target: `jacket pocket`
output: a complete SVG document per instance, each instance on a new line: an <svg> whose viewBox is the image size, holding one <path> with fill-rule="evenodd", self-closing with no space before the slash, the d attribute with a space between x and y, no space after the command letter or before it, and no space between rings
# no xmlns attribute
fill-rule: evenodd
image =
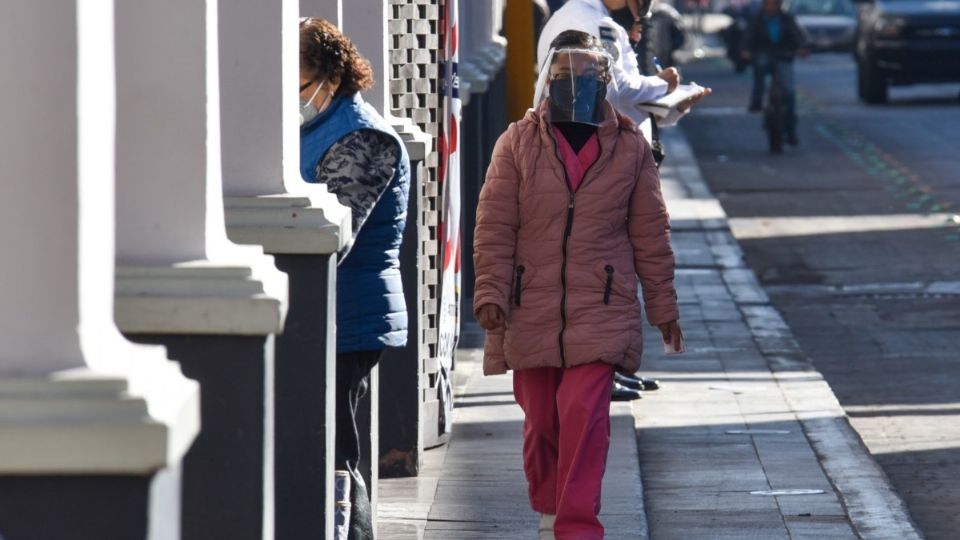
<svg viewBox="0 0 960 540"><path fill-rule="evenodd" d="M514 297L515 305L519 307L522 305L523 276L526 269L524 265L518 265L515 270L514 293Z"/></svg>
<svg viewBox="0 0 960 540"><path fill-rule="evenodd" d="M512 286L510 290L511 299L510 304L515 307L522 306L524 293L529 287L536 272L528 263L518 261L514 269Z"/></svg>
<svg viewBox="0 0 960 540"><path fill-rule="evenodd" d="M636 286L629 286L630 280L636 281L635 277L627 276L622 273L617 271L613 265L609 263L601 262L594 266L594 273L601 281L603 287L602 291L602 301L604 305L610 305L613 297L621 297L625 300L632 302L637 300L637 293ZM622 300L614 303L622 304Z"/></svg>
<svg viewBox="0 0 960 540"><path fill-rule="evenodd" d="M607 264L604 268L606 275L606 280L604 290L603 298L603 302L605 305L609 305L610 295L612 291L614 275L614 269L611 265Z"/></svg>

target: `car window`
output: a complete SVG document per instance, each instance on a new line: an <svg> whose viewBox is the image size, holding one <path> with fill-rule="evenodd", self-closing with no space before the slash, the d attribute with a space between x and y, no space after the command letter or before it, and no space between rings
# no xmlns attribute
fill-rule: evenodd
<svg viewBox="0 0 960 540"><path fill-rule="evenodd" d="M788 10L795 15L854 15L856 11L851 0L789 0Z"/></svg>

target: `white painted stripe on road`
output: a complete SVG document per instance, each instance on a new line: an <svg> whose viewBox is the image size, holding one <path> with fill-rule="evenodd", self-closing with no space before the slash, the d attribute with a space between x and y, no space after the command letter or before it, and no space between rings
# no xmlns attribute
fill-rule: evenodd
<svg viewBox="0 0 960 540"><path fill-rule="evenodd" d="M954 214L939 213L930 215L908 214L838 216L768 217L738 218L729 218L729 224L734 235L738 240L784 237L794 237L836 234L929 229L945 228L953 224Z"/></svg>
<svg viewBox="0 0 960 540"><path fill-rule="evenodd" d="M960 416L960 403L929 403L925 404L886 404L864 405L854 405L845 407L846 412L854 414L863 413L898 413L898 415L905 413L915 413L922 416L925 413L935 413L954 412Z"/></svg>
<svg viewBox="0 0 960 540"><path fill-rule="evenodd" d="M922 282L902 282L868 283L845 285L806 284L772 285L765 287L769 293L776 294L814 296L831 295L854 295L858 296L869 295L918 295L960 295L960 281L937 281L928 283Z"/></svg>
<svg viewBox="0 0 960 540"><path fill-rule="evenodd" d="M792 433L788 430L762 429L746 429L744 430L728 430L724 433L731 435L784 435Z"/></svg>
<svg viewBox="0 0 960 540"><path fill-rule="evenodd" d="M939 281L931 284L926 288L926 292L933 294L960 294L960 281Z"/></svg>
<svg viewBox="0 0 960 540"><path fill-rule="evenodd" d="M821 489L779 489L777 490L765 490L751 491L750 494L760 496L790 496L813 495L818 495L825 494L825 491Z"/></svg>

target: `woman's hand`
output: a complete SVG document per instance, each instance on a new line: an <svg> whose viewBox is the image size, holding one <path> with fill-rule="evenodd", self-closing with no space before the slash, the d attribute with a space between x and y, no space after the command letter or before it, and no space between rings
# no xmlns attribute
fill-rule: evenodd
<svg viewBox="0 0 960 540"><path fill-rule="evenodd" d="M505 316L500 307L494 304L485 304L479 308L477 315L477 319L482 328L486 330L495 330L502 327L505 327Z"/></svg>
<svg viewBox="0 0 960 540"><path fill-rule="evenodd" d="M680 80L680 73L675 67L669 67L658 72L656 76L667 82L668 86L667 94L673 92L679 84Z"/></svg>
<svg viewBox="0 0 960 540"><path fill-rule="evenodd" d="M682 346L683 348L682 332L677 320L676 320L658 325L658 327L661 332L664 344L671 346L673 352L683 352Z"/></svg>

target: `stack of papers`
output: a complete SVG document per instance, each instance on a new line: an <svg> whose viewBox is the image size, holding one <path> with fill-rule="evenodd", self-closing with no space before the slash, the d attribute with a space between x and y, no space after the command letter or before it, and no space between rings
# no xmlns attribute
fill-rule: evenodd
<svg viewBox="0 0 960 540"><path fill-rule="evenodd" d="M647 112L661 118L666 118L679 112L677 106L686 100L696 96L703 92L704 88L694 83L678 85L673 92L669 93L658 99L653 101L635 104L635 108L643 112Z"/></svg>

